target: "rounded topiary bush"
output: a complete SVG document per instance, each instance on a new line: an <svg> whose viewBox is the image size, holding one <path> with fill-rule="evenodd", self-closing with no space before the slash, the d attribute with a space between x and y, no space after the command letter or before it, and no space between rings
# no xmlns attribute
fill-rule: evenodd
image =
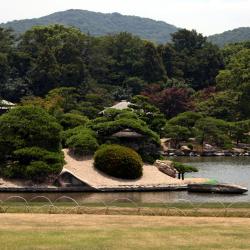
<svg viewBox="0 0 250 250"><path fill-rule="evenodd" d="M142 169L143 163L141 157L133 150L127 147L122 146L118 145L105 145L100 148L95 154L94 159L94 166L99 170L111 176L124 179L136 179L142 176L143 168Z"/></svg>

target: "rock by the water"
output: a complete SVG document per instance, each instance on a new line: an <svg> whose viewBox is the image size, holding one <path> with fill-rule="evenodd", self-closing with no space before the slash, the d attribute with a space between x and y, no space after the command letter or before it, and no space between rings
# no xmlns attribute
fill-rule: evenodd
<svg viewBox="0 0 250 250"><path fill-rule="evenodd" d="M183 145L183 147L182 145L180 149L182 149L180 150L186 152L190 152L191 150L188 146Z"/></svg>
<svg viewBox="0 0 250 250"><path fill-rule="evenodd" d="M235 153L242 154L246 151L244 149L240 148L232 148L232 151Z"/></svg>
<svg viewBox="0 0 250 250"><path fill-rule="evenodd" d="M204 149L209 150L213 150L213 146L209 144L204 144Z"/></svg>
<svg viewBox="0 0 250 250"><path fill-rule="evenodd" d="M171 177L176 178L177 173L178 173L176 169L175 169L172 161L166 160L156 160L156 162L154 164L159 170L160 171L165 174Z"/></svg>

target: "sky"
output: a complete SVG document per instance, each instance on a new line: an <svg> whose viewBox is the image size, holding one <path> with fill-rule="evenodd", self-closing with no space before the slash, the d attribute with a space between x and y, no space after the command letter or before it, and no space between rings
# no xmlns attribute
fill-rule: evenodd
<svg viewBox="0 0 250 250"><path fill-rule="evenodd" d="M118 12L127 15L133 15L150 18L167 22L181 28L194 29L205 35L209 35L218 33L240 27L250 27L250 0L0 0L0 23L15 20L39 17L44 16L59 11L71 9L81 9L106 13Z"/></svg>

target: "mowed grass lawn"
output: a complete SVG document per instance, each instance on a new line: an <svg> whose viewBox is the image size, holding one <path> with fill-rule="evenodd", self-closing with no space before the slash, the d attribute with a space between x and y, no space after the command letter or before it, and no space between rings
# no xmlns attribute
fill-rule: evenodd
<svg viewBox="0 0 250 250"><path fill-rule="evenodd" d="M0 249L20 250L27 249L64 249L89 249L93 250L102 249L112 250L135 249L141 250L142 249L195 249L199 250L208 249L250 249L250 218L222 218L200 217L175 217L153 216L98 215L76 215L54 214L0 214Z"/></svg>

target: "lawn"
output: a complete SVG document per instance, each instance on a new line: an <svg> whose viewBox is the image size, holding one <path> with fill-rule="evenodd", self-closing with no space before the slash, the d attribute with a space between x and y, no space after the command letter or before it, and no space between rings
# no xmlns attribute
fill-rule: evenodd
<svg viewBox="0 0 250 250"><path fill-rule="evenodd" d="M181 249L249 249L250 243L250 218L227 218L193 217L140 216L112 215L94 215L38 214L0 214L0 240L1 244L0 249L22 250L37 249L52 249L56 250L81 249L91 250L104 249L111 250L136 249L140 250L147 249L172 249L176 250Z"/></svg>

